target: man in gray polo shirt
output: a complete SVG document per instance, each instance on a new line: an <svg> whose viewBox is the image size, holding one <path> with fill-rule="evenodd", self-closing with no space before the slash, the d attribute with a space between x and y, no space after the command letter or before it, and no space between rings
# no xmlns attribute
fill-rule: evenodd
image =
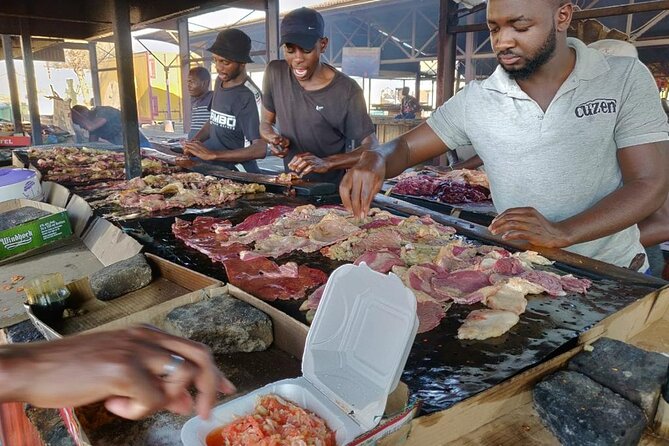
<svg viewBox="0 0 669 446"><path fill-rule="evenodd" d="M490 226L491 232L509 240L526 240L536 245L562 248L620 266L628 267L637 254L643 253L636 224L660 207L669 189L666 167L660 150L669 138L669 131L656 86L650 73L636 58L608 57L576 40L565 37L574 11L570 2L561 0L527 0L521 1L489 0L487 15L492 44L500 65L491 77L481 82L473 82L438 109L426 123L395 140L363 154L360 160L347 174L340 187L343 203L357 215L366 213L384 178L395 176L408 167L431 159L452 148L472 144L487 167L494 204L501 213Z"/></svg>

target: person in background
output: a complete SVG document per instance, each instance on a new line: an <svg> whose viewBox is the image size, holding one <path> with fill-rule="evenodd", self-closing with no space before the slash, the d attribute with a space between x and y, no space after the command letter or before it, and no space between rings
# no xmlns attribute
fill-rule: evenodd
<svg viewBox="0 0 669 446"><path fill-rule="evenodd" d="M284 47L284 60L272 60L266 68L263 87L263 106L260 131L263 138L270 146L272 153L284 159L284 166L287 172L291 170L311 181L339 183L345 169L355 164L361 151L376 144L375 128L368 114L362 90L356 82L333 67L321 61L320 57L328 45L328 38L324 36L324 18L315 10L303 7L286 14L280 25L281 43ZM348 152L352 141L361 147L355 152Z"/></svg>
<svg viewBox="0 0 669 446"><path fill-rule="evenodd" d="M421 107L418 100L414 97L409 94L409 87L402 87L402 97L400 105L400 113L394 117L397 119L415 119L417 115L420 111Z"/></svg>
<svg viewBox="0 0 669 446"><path fill-rule="evenodd" d="M193 139L197 133L209 120L213 93L210 89L211 76L208 70L203 67L198 66L190 69L188 75L187 86L191 100L191 116L190 127L188 135L189 140Z"/></svg>
<svg viewBox="0 0 669 446"><path fill-rule="evenodd" d="M486 167L494 203L499 213L488 229L505 240L523 240L538 246L561 248L619 266L628 267L644 256L637 224L660 208L669 191L669 177L662 153L668 147L669 129L653 77L646 67L636 59L628 57L609 57L566 35L574 10L569 0L488 0L487 19L492 45L500 63L495 72L485 81L473 81L435 111L426 122L387 144L365 151L340 184L340 194L344 205L357 216L365 215L384 178L396 176L408 167L434 158L453 148L472 144ZM647 261L635 270L648 271Z"/></svg>
<svg viewBox="0 0 669 446"><path fill-rule="evenodd" d="M212 52L218 75L214 90L209 120L192 139L184 144L184 154L188 156L192 155L206 161L210 161L232 170L237 170L236 164L241 164L246 172L259 173L256 159L263 159L266 154L266 145L259 134L259 107L261 95L259 88L255 85L246 72L246 64L253 62L250 56L251 38L240 30L231 28L220 32L214 43L208 50Z"/></svg>
<svg viewBox="0 0 669 446"><path fill-rule="evenodd" d="M101 139L116 145L123 145L123 129L120 110L109 106L98 106L90 109L82 105L76 105L71 108L71 116L74 123L89 132L89 142L95 142ZM139 143L140 147L150 148L151 144L141 130L139 132Z"/></svg>
<svg viewBox="0 0 669 446"><path fill-rule="evenodd" d="M123 418L136 419L146 417L159 410L164 409L183 415L190 414L194 407L200 416L207 418L219 392L231 394L237 390L215 366L209 349L202 344L170 335L152 327L142 326L128 329L71 336L55 341L4 345L0 347L0 402L26 402L37 407L49 408L76 407L103 400L107 410ZM194 386L198 393L193 401L190 391Z"/></svg>

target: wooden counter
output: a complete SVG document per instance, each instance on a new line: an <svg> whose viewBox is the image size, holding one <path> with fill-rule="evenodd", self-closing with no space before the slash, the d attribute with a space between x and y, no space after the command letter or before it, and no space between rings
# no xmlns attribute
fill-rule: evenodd
<svg viewBox="0 0 669 446"><path fill-rule="evenodd" d="M380 143L384 143L396 138L402 134L405 133L425 121L425 119L395 119L392 117L376 117L372 116L372 121L375 125L377 137Z"/></svg>

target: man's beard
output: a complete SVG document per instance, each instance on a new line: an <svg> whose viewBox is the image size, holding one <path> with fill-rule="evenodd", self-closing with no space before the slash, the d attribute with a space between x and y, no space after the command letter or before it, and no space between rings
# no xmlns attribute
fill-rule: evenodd
<svg viewBox="0 0 669 446"><path fill-rule="evenodd" d="M517 69L508 69L503 65L500 66L508 73L511 79L520 80L524 80L529 78L533 74L542 66L551 59L555 51L557 42L555 25L554 23L552 29L541 47L533 58L527 61L524 67ZM499 53L501 56L503 53Z"/></svg>

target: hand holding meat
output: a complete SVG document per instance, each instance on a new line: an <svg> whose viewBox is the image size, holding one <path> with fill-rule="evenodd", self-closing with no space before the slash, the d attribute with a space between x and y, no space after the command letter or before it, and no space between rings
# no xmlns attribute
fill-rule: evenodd
<svg viewBox="0 0 669 446"><path fill-rule="evenodd" d="M75 407L102 400L109 411L124 418L139 419L162 409L181 414L189 414L195 405L200 416L207 417L218 392L233 393L235 388L214 365L209 349L204 345L167 334L157 329L148 326L122 330L74 336L51 342L11 345L0 348L0 401L23 401L43 408ZM189 391L192 385L199 391L195 403Z"/></svg>
<svg viewBox="0 0 669 446"><path fill-rule="evenodd" d="M370 207L376 193L380 190L385 177L386 170L384 158L379 154L373 151L365 151L361 156L357 164L349 170L343 178L340 184L339 190L343 205L355 216L363 219L369 212Z"/></svg>
<svg viewBox="0 0 669 446"><path fill-rule="evenodd" d="M310 153L298 153L291 161L288 165L289 169L290 169L302 177L312 172L319 173L324 173L329 171L330 169L329 163L324 159L318 157Z"/></svg>
<svg viewBox="0 0 669 446"><path fill-rule="evenodd" d="M216 152L208 149L199 141L189 141L184 144L184 155L189 156L195 156L203 160L207 161L216 160L217 156Z"/></svg>
<svg viewBox="0 0 669 446"><path fill-rule="evenodd" d="M561 248L574 244L570 241L569 234L561 224L551 222L535 209L530 207L508 209L504 212L495 218L489 228L492 234L497 235L501 235L504 240L525 240L534 245L555 248Z"/></svg>

